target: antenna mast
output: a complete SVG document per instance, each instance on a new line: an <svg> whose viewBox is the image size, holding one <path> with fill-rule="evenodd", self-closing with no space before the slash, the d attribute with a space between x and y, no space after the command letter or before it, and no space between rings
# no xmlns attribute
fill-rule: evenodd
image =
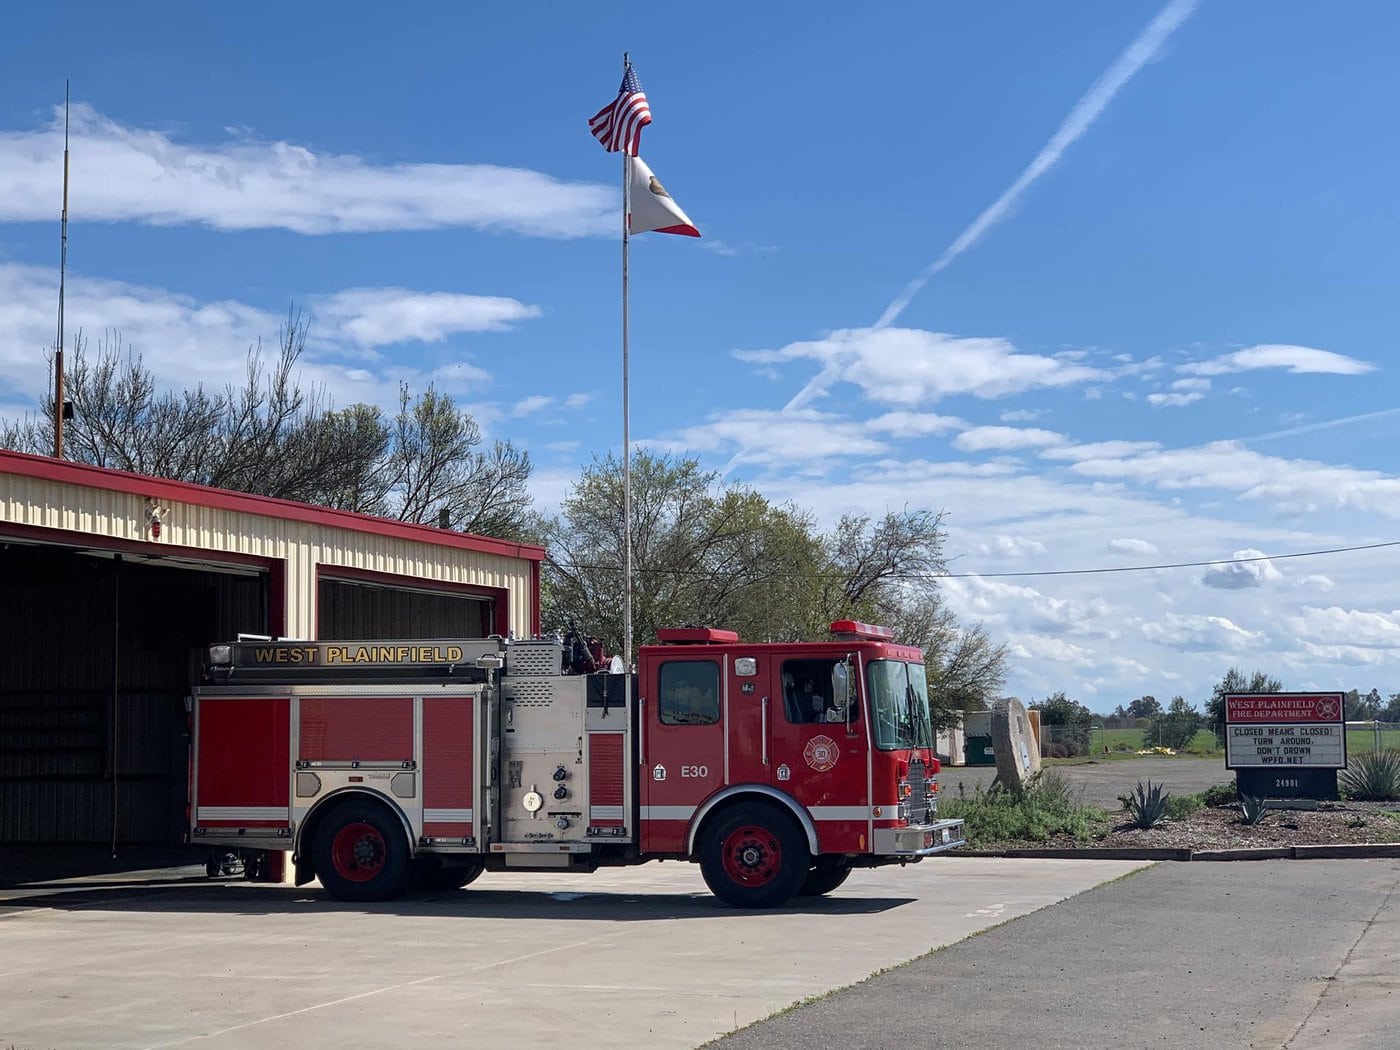
<svg viewBox="0 0 1400 1050"><path fill-rule="evenodd" d="M64 306L66 271L68 194L69 188L69 81L65 78L65 120L63 180L63 199L61 219L61 246L57 333L54 364L54 458L64 459L64 426L65 408L63 355L64 351Z"/></svg>

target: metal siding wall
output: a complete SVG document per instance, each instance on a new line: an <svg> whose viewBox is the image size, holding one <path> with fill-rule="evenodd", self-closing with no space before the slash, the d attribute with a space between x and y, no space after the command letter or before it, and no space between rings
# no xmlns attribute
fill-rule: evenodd
<svg viewBox="0 0 1400 1050"><path fill-rule="evenodd" d="M522 637L530 635L532 595L530 561L394 537L184 503L167 504L161 541L149 539L145 499L138 495L0 473L0 502L4 520L33 526L60 529L151 544L153 551L167 545L187 546L214 552L225 551L287 562L286 633L292 637L313 637L316 623L316 571L318 564L347 566L422 579L502 589L509 591L509 628Z"/></svg>

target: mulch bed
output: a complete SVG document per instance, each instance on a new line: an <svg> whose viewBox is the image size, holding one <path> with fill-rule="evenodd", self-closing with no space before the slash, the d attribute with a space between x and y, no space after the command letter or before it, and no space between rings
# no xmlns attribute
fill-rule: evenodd
<svg viewBox="0 0 1400 1050"><path fill-rule="evenodd" d="M1058 836L1043 842L1014 841L978 844L980 849L1169 849L1208 850L1271 848L1312 845L1400 843L1400 806L1393 802L1332 802L1316 810L1271 810L1258 825L1245 825L1237 807L1204 808L1182 821L1167 821L1151 829L1133 829L1122 811L1112 814L1115 823L1104 837L1081 842L1067 836Z"/></svg>

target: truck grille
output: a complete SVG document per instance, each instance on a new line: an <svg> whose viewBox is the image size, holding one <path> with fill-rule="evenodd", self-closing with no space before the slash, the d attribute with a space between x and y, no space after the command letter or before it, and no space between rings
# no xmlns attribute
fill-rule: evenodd
<svg viewBox="0 0 1400 1050"><path fill-rule="evenodd" d="M930 812L928 785L924 763L918 758L914 758L910 764L907 778L911 791L907 802L909 823L920 824L927 822Z"/></svg>

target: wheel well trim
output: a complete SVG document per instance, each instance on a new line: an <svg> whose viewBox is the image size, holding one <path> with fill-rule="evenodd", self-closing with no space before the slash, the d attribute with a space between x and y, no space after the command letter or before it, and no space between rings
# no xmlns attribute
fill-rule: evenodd
<svg viewBox="0 0 1400 1050"><path fill-rule="evenodd" d="M743 784L725 788L703 803L693 817L687 838L687 854L694 856L700 831L711 814L724 805L748 797L758 797L778 803L790 813L798 823L806 838L810 854L814 857L819 855L818 837L815 822L805 808L789 795L770 786L757 784Z"/></svg>
<svg viewBox="0 0 1400 1050"><path fill-rule="evenodd" d="M294 857L304 857L306 847L305 834L308 828L313 828L319 824L328 810L338 803L355 797L364 798L377 803L390 811L398 820L409 848L410 858L416 854L416 841L411 823L402 808L388 796L374 791L356 787L341 787L318 799L305 816L298 821L293 853Z"/></svg>

